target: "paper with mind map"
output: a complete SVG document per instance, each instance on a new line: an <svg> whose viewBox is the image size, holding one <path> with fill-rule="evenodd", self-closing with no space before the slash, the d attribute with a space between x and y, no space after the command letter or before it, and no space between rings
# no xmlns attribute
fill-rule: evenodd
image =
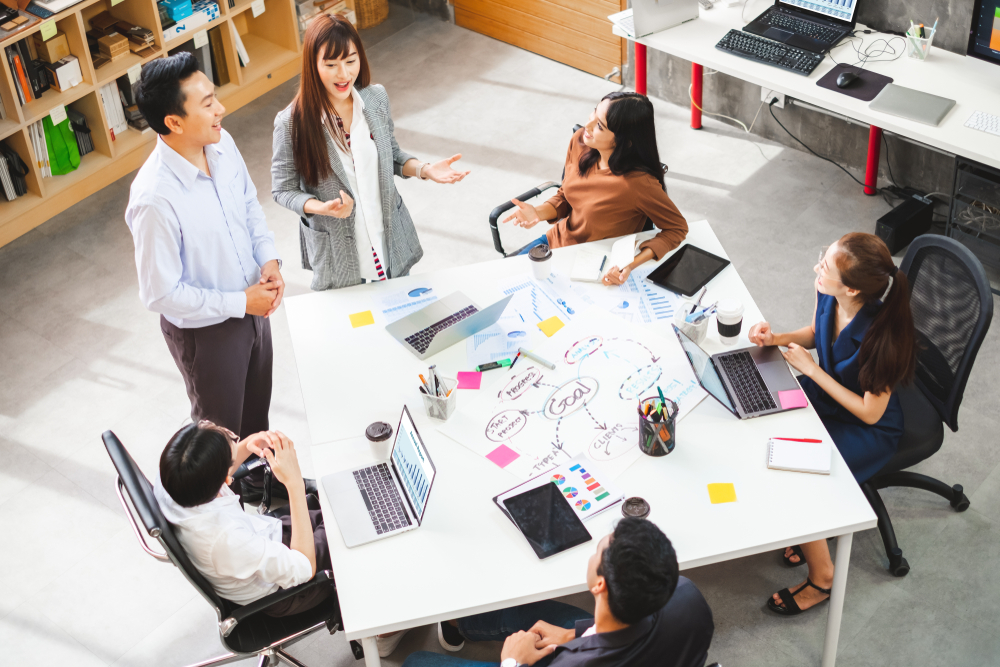
<svg viewBox="0 0 1000 667"><path fill-rule="evenodd" d="M582 454L599 463L612 480L642 455L638 447L638 399L657 395L657 386L678 405L681 419L707 395L697 382L684 352L675 336L664 337L610 316L595 307L577 316L550 339L545 339L532 351L557 366L554 371L523 358L513 369L505 369L506 377L462 407L440 431L524 481Z"/></svg>

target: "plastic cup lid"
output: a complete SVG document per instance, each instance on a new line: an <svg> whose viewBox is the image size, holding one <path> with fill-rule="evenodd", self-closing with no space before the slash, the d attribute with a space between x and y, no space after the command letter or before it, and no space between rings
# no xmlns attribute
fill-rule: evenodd
<svg viewBox="0 0 1000 667"><path fill-rule="evenodd" d="M548 244L541 244L534 247L528 252L529 258L533 261L544 261L550 258L552 254Z"/></svg>
<svg viewBox="0 0 1000 667"><path fill-rule="evenodd" d="M367 439L374 442L386 441L392 434L393 430L390 424L382 422L374 422L367 427L365 434Z"/></svg>
<svg viewBox="0 0 1000 667"><path fill-rule="evenodd" d="M721 299L717 305L717 314L726 317L738 317L742 315L744 310L743 304L739 301L734 299Z"/></svg>

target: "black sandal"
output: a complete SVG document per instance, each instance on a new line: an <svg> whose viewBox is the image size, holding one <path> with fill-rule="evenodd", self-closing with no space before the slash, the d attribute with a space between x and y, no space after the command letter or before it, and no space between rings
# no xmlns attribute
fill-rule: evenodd
<svg viewBox="0 0 1000 667"><path fill-rule="evenodd" d="M830 600L831 590L818 587L811 580L807 578L806 582L792 593L788 588L778 591L778 594L784 604L784 606L775 602L773 596L767 600L767 605L770 610L780 615L787 616L800 615L803 611L799 606L793 597L809 586L829 596L809 609Z"/></svg>
<svg viewBox="0 0 1000 667"><path fill-rule="evenodd" d="M799 545L796 545L791 547L793 554L799 558L798 562L791 561L789 556L782 553L782 557L785 565L790 568L798 567L806 562L803 551Z"/></svg>

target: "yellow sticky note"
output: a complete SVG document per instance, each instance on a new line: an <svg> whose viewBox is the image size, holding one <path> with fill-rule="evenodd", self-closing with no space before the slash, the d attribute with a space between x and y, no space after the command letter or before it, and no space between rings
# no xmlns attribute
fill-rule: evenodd
<svg viewBox="0 0 1000 667"><path fill-rule="evenodd" d="M356 328L369 325L374 324L374 319L371 311L365 311L352 314L349 316L353 328Z"/></svg>
<svg viewBox="0 0 1000 667"><path fill-rule="evenodd" d="M563 322L556 316L553 316L541 322L537 325L547 337L551 337L564 326Z"/></svg>
<svg viewBox="0 0 1000 667"><path fill-rule="evenodd" d="M57 31L57 25L55 21L47 21L40 26L40 34L43 41L46 41L56 35Z"/></svg>
<svg viewBox="0 0 1000 667"><path fill-rule="evenodd" d="M713 483L707 485L711 504L716 504L733 502L737 501L734 484L730 483Z"/></svg>

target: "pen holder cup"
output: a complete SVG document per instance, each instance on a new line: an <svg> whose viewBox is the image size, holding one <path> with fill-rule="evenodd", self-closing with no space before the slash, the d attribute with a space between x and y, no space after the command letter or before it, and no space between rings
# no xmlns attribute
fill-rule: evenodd
<svg viewBox="0 0 1000 667"><path fill-rule="evenodd" d="M639 403L638 411L639 421L639 448L644 454L655 457L665 456L674 450L676 439L676 419L678 412L678 405L670 400L666 401L665 415L658 422L644 412L649 404L651 413L660 401L658 396L642 399Z"/></svg>
<svg viewBox="0 0 1000 667"><path fill-rule="evenodd" d="M931 32L930 36L925 38L921 38L908 33L905 35L907 56L920 60L925 60L929 54L934 36L934 32Z"/></svg>
<svg viewBox="0 0 1000 667"><path fill-rule="evenodd" d="M686 322L685 318L695 304L692 302L685 301L675 313L674 318L674 323L678 329L696 343L699 344L703 342L707 335L710 317L703 318L702 321L696 324Z"/></svg>
<svg viewBox="0 0 1000 667"><path fill-rule="evenodd" d="M427 415L432 418L445 421L454 413L457 403L457 381L451 379L441 378L441 382L444 389L448 395L444 397L433 396L425 394L421 394Z"/></svg>

